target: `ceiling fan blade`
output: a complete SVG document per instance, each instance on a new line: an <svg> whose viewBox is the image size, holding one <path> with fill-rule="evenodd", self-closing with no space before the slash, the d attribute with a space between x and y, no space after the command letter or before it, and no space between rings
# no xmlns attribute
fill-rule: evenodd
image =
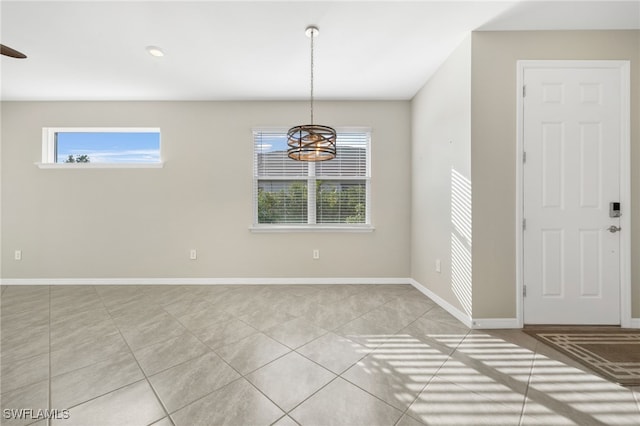
<svg viewBox="0 0 640 426"><path fill-rule="evenodd" d="M11 57L16 58L23 59L28 57L24 54L7 46L0 44L0 54Z"/></svg>

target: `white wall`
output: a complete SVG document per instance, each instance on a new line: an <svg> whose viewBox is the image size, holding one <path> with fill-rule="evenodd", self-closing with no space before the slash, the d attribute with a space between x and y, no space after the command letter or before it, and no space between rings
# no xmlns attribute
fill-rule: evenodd
<svg viewBox="0 0 640 426"><path fill-rule="evenodd" d="M410 122L410 102L317 102L316 113L318 122L335 126L367 126L372 128L372 220L376 231L369 233L252 233L252 128L262 126L290 126L308 120L308 104L304 102L5 102L2 106L2 278L115 278L386 277L408 277L410 273ZM161 169L42 170L33 164L41 159L41 128L47 126L156 126L161 128L163 156L167 164ZM188 258L190 248L198 249L198 260L191 262ZM23 261L13 261L13 251L22 249ZM312 260L312 251L320 248L321 260Z"/></svg>
<svg viewBox="0 0 640 426"><path fill-rule="evenodd" d="M417 94L412 103L412 237L411 242L412 278L467 315L471 317L471 212L470 163L471 123L471 40L469 36L450 56L437 72ZM441 273L435 272L435 261L441 260Z"/></svg>

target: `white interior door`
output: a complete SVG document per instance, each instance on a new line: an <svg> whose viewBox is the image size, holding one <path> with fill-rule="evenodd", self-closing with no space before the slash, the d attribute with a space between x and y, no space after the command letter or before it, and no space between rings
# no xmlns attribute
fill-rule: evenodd
<svg viewBox="0 0 640 426"><path fill-rule="evenodd" d="M610 202L620 202L620 157L622 126L620 70L612 68L584 68L578 67L524 69L523 140L525 155L523 170L523 192L524 218L523 245L524 323L529 324L620 324L620 233L630 230L618 229L621 220L610 216ZM622 214L627 206L621 205Z"/></svg>

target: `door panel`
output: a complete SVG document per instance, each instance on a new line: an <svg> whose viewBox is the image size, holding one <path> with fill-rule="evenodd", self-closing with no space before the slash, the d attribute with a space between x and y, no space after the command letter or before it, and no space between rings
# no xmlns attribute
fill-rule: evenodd
<svg viewBox="0 0 640 426"><path fill-rule="evenodd" d="M564 196L563 192L564 188L564 134L563 123L541 123L542 129L542 168L543 192L542 199L543 207L548 208L562 208Z"/></svg>
<svg viewBox="0 0 640 426"><path fill-rule="evenodd" d="M542 294L545 297L562 297L565 293L564 272L564 237L562 229L543 229L541 233L542 235L542 267L543 271Z"/></svg>
<svg viewBox="0 0 640 426"><path fill-rule="evenodd" d="M523 194L526 229L523 233L524 284L527 288L524 303L524 321L530 324L620 324L620 234L607 231L611 225L619 226L620 218L609 218L609 203L620 201L621 96L619 71L611 68L577 68L534 68L523 71L526 94L523 103L524 146L526 161L523 170Z"/></svg>
<svg viewBox="0 0 640 426"><path fill-rule="evenodd" d="M601 127L600 123L579 123L580 129L580 142L579 146L580 152L580 208L601 208L600 203L602 199L602 187L600 183L602 179L602 166L601 162L602 154L602 146Z"/></svg>
<svg viewBox="0 0 640 426"><path fill-rule="evenodd" d="M597 229L581 229L579 232L580 238L579 242L580 246L580 278L579 282L581 283L580 296L587 297L602 297L602 270L601 266L602 250L602 232Z"/></svg>

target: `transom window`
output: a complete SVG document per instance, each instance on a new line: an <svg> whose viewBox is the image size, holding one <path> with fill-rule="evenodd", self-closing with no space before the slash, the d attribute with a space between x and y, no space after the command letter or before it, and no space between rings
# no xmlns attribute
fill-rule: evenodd
<svg viewBox="0 0 640 426"><path fill-rule="evenodd" d="M286 131L256 130L253 132L254 142L254 224L256 228L296 228L300 229L319 228L342 228L346 229L363 228L370 228L370 131L337 131L337 157L333 160L318 162L307 162L291 160L287 155L287 146Z"/></svg>
<svg viewBox="0 0 640 426"><path fill-rule="evenodd" d="M160 147L160 128L44 128L43 133L43 164L69 164L100 165L127 165L131 166L161 164Z"/></svg>

